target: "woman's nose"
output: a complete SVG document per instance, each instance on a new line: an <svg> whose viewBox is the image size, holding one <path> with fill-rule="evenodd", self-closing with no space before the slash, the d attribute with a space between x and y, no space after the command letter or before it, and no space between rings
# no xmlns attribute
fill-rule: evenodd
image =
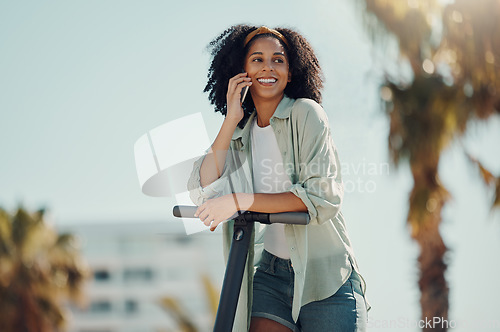
<svg viewBox="0 0 500 332"><path fill-rule="evenodd" d="M261 69L266 70L272 71L273 70L274 70L273 62L271 61L264 61L263 64L263 68Z"/></svg>

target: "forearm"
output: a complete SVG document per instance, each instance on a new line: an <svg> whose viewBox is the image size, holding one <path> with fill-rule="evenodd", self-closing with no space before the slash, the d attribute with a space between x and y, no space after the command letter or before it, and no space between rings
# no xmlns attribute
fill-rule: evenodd
<svg viewBox="0 0 500 332"><path fill-rule="evenodd" d="M200 168L200 178L201 186L205 187L213 182L221 176L224 167L227 154L233 134L238 122L237 121L226 118L223 123L219 132L214 142L211 147L209 152L205 157Z"/></svg>
<svg viewBox="0 0 500 332"><path fill-rule="evenodd" d="M271 194L261 193L254 194L240 193L236 194L237 200L240 210L244 210L257 212L268 213L293 212L306 212L308 211L306 206L299 197L290 192L285 192L281 193L275 193Z"/></svg>
<svg viewBox="0 0 500 332"><path fill-rule="evenodd" d="M268 194L255 194L243 193L229 194L209 200L199 206L194 215L195 217L199 217L212 231L223 221L231 219L235 216L237 211L251 211L265 213L296 212L307 212L307 208L297 196L291 192Z"/></svg>

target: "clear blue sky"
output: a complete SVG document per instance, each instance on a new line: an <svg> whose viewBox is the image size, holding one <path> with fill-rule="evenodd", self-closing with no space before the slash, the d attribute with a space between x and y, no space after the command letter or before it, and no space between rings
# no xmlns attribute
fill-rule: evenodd
<svg viewBox="0 0 500 332"><path fill-rule="evenodd" d="M152 128L185 115L202 112L211 140L217 134L222 118L214 113L203 93L209 57L205 49L207 43L230 25L240 23L294 27L305 35L316 50L326 77L323 105L328 114L334 138L343 166L344 181L349 185L343 208L348 228L360 266L368 285L368 297L374 309L370 312L373 327L394 320L399 324L419 319L416 259L417 249L410 239L405 224L408 194L413 182L405 165L397 172L391 165L387 173L387 147L388 121L377 104L378 61L363 30L359 14L349 0L323 1L212 1L93 1L0 1L0 206L12 210L21 202L30 209L46 206L57 224L106 221L123 222L149 220L170 220L173 199L148 197L141 194L134 164L133 145L138 138ZM500 217L488 215L490 196L473 168L468 165L458 145L454 145L446 153L440 169L443 181L454 197L443 213L443 234L449 247L450 318L463 323L460 331L468 331L463 324L498 319L496 296L500 295L500 285L495 282L500 269L494 262L500 250ZM496 118L489 124L478 124L471 129L464 144L500 175L500 119Z"/></svg>

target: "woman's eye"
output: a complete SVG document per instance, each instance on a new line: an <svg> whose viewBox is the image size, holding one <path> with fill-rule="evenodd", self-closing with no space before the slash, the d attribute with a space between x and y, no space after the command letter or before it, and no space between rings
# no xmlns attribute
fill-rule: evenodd
<svg viewBox="0 0 500 332"><path fill-rule="evenodd" d="M284 63L284 60L280 58L275 58L277 59L273 59L273 62L278 63ZM261 58L254 58L250 61L255 62L263 62L263 59Z"/></svg>

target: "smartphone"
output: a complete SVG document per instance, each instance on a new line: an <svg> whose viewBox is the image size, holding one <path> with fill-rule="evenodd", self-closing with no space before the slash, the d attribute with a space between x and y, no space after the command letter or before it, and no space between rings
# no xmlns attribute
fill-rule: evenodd
<svg viewBox="0 0 500 332"><path fill-rule="evenodd" d="M248 91L249 87L250 86L246 86L242 89L241 94L241 103L243 104L244 101Z"/></svg>
<svg viewBox="0 0 500 332"><path fill-rule="evenodd" d="M249 87L250 86L245 86L241 91L241 103L242 105L244 101L248 91ZM244 67L241 72L244 73L245 73Z"/></svg>

